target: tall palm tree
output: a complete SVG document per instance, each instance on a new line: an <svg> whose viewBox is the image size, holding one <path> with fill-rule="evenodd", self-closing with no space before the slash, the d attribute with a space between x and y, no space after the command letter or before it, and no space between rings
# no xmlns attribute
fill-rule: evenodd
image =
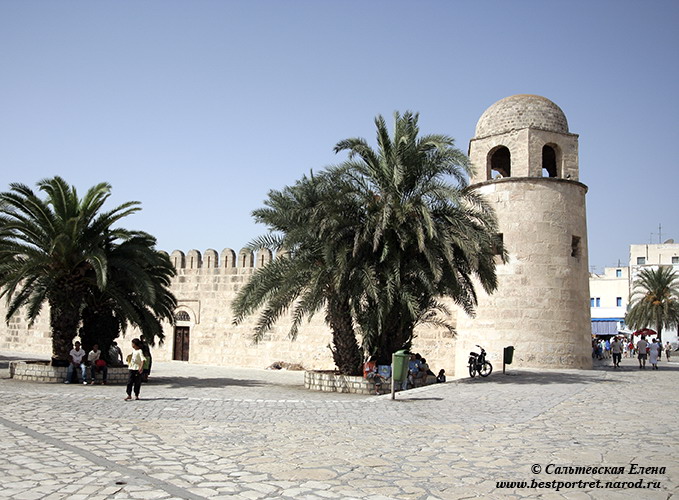
<svg viewBox="0 0 679 500"><path fill-rule="evenodd" d="M156 240L151 235L141 232L132 232L127 239L120 241L110 240L105 244L109 274L106 286L102 289L98 288L93 280L85 297L85 306L82 313L82 325L80 332L83 347L87 350L97 343L106 356L113 340L126 331L128 324L139 328L142 337L149 345L155 345L156 338L163 342L164 336L161 321L174 322L173 312L176 307L176 300L170 289L171 279L176 273L168 255L155 249Z"/></svg>
<svg viewBox="0 0 679 500"><path fill-rule="evenodd" d="M256 220L267 225L270 231L267 235L256 239L249 245L251 249L266 247L279 251L279 256L266 266L257 270L249 281L239 292L232 304L234 324L238 324L258 309L262 308L254 333L254 338L257 342L285 312L292 309L291 338L295 338L301 322L325 307L325 319L332 331L331 349L336 366L341 373L353 375L360 372L361 355L354 328L351 312L352 291L348 279L346 256L351 250L351 241L344 230L347 221L341 216L343 201L325 175L302 178L293 186L280 191L271 191L265 203L268 207L252 212Z"/></svg>
<svg viewBox="0 0 679 500"><path fill-rule="evenodd" d="M625 323L634 329L640 329L651 326L657 333L660 341L664 327L670 328L679 326L679 276L673 270L672 266L661 266L656 269L650 268L642 269L634 282L631 304L625 318Z"/></svg>
<svg viewBox="0 0 679 500"><path fill-rule="evenodd" d="M362 137L340 141L335 148L335 152L348 151L349 159L332 170L332 174L343 181L342 193L356 200L355 205L363 207L363 215L354 219L358 222L352 257L368 265L370 272L363 272L365 294L355 314L360 323L364 346L369 353L377 355L380 362L386 362L394 350L410 347L417 323L430 322L451 329L445 318L446 309L439 300L448 296L467 313L473 314L477 301L473 280L477 280L489 294L497 288L494 255L505 256L495 237L497 230L493 209L475 192L469 189L467 179L472 170L467 157L455 147L453 138L442 135L419 136L418 115L407 111L403 116L395 112L394 134L390 135L383 116L375 119L378 149L374 151Z"/></svg>
<svg viewBox="0 0 679 500"><path fill-rule="evenodd" d="M378 356L378 362L388 363L394 350L410 347L416 324L429 323L451 329L445 318L447 311L439 299L448 296L465 311L472 314L477 301L473 280L477 279L489 294L497 287L494 256L505 253L495 238L496 224L493 210L475 192L466 188L470 168L466 156L454 147L454 141L447 136L433 135L418 137L417 114L395 115L394 138L390 136L383 117L377 116L378 151L373 150L364 139L348 139L337 144L335 152L349 151L349 159L312 180L305 179L293 188L270 193L267 209L256 212L256 217L282 236L277 240L270 235L254 242L253 246L284 246L291 249L291 257L274 262L256 273L233 304L236 323L261 306L266 305L258 323L258 332L264 331L293 304L293 334L302 318L326 304L326 320L348 325L359 324L366 354Z"/></svg>
<svg viewBox="0 0 679 500"><path fill-rule="evenodd" d="M76 336L84 299L92 281L101 289L105 287L109 276L107 255L103 246L107 238L125 238L129 232L112 227L117 221L139 209L139 202L127 202L109 211L100 211L110 194L110 184L101 183L89 189L83 198L79 198L75 188L68 185L60 176L39 181L37 186L45 195L44 200L24 184L12 183L9 191L0 193L0 295L8 300L7 321L24 306L31 323L37 318L45 301L49 304L53 359L67 361L72 339Z"/></svg>

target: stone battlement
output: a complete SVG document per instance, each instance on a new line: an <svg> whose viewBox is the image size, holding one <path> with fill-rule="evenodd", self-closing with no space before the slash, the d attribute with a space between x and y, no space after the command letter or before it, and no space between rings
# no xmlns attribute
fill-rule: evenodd
<svg viewBox="0 0 679 500"><path fill-rule="evenodd" d="M270 249L262 248L254 252L245 248L241 249L238 254L233 250L229 248L225 248L219 253L213 249L207 249L202 253L195 249L191 249L186 254L180 250L174 250L169 256L172 263L177 270L184 269L227 269L240 268L244 269L253 268L260 268L272 261L273 253Z"/></svg>

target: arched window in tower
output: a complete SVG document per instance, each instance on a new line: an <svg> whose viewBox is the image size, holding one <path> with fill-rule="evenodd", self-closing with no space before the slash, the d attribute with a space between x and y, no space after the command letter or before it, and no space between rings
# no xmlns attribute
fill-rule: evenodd
<svg viewBox="0 0 679 500"><path fill-rule="evenodd" d="M491 152L490 158L490 178L493 179L511 176L511 157L509 149L506 147L502 146Z"/></svg>
<svg viewBox="0 0 679 500"><path fill-rule="evenodd" d="M545 145L542 149L542 177L558 177L557 160L557 153L554 147L549 145Z"/></svg>

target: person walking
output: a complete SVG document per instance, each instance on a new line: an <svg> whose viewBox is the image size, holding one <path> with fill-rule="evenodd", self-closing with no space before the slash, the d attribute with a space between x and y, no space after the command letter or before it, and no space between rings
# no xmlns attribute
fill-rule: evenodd
<svg viewBox="0 0 679 500"><path fill-rule="evenodd" d="M619 367L621 360L622 352L622 348L623 350L622 344L616 336L610 346L611 354L612 352L613 365L615 368Z"/></svg>
<svg viewBox="0 0 679 500"><path fill-rule="evenodd" d="M127 397L124 399L127 401L132 399L131 395L134 389L135 399L139 400L140 387L142 382L142 376L145 359L141 350L142 344L139 339L135 338L131 342L133 350L132 354L128 355L127 360L129 373L128 377L128 381L126 389Z"/></svg>
<svg viewBox="0 0 679 500"><path fill-rule="evenodd" d="M650 351L649 362L652 366L656 371L658 368L657 364L660 356L661 356L662 347L655 337L649 347Z"/></svg>
<svg viewBox="0 0 679 500"><path fill-rule="evenodd" d="M669 363L670 360L672 347L668 341L665 346L665 349L666 359Z"/></svg>
<svg viewBox="0 0 679 500"><path fill-rule="evenodd" d="M645 339L645 335L641 335L641 340L638 341L636 346L639 363L639 369L645 369L646 362L647 356L647 351L648 343Z"/></svg>

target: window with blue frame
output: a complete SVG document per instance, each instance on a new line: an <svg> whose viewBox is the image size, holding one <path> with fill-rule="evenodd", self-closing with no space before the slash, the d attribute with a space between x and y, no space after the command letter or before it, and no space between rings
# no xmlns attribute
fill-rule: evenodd
<svg viewBox="0 0 679 500"><path fill-rule="evenodd" d="M622 307L622 297L616 297L616 307Z"/></svg>
<svg viewBox="0 0 679 500"><path fill-rule="evenodd" d="M600 300L601 299L597 297L595 300L596 304L596 307L601 307Z"/></svg>
<svg viewBox="0 0 679 500"><path fill-rule="evenodd" d="M616 272L616 277L618 278L622 277L622 271L621 269L617 269Z"/></svg>

